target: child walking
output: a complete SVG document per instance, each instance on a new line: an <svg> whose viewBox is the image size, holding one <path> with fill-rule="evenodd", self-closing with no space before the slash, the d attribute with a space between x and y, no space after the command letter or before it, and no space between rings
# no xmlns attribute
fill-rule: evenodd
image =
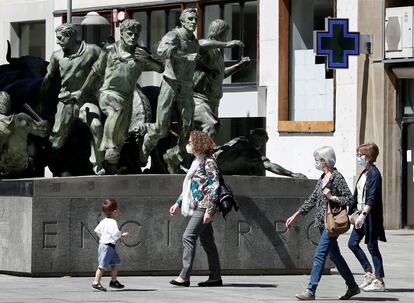
<svg viewBox="0 0 414 303"><path fill-rule="evenodd" d="M118 270L118 266L120 263L120 259L115 248L116 241L123 237L128 237L128 233L119 231L116 219L119 215L116 199L109 198L104 201L102 205L102 210L106 217L106 218L102 220L94 230L99 238L98 257L98 266L92 288L93 290L102 291L106 291L106 288L102 286L100 282L104 272L104 270L111 266L111 280L109 284L109 287L121 289L125 286L118 282L117 278Z"/></svg>

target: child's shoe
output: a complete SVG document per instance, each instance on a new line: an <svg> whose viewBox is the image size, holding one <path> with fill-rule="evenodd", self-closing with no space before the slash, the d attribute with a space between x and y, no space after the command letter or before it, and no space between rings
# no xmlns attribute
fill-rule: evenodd
<svg viewBox="0 0 414 303"><path fill-rule="evenodd" d="M91 288L94 290L99 291L107 291L106 288L105 288L99 283L95 284L92 284Z"/></svg>
<svg viewBox="0 0 414 303"><path fill-rule="evenodd" d="M120 289L124 288L125 286L121 284L118 280L113 281L111 280L109 284L109 287L113 288Z"/></svg>

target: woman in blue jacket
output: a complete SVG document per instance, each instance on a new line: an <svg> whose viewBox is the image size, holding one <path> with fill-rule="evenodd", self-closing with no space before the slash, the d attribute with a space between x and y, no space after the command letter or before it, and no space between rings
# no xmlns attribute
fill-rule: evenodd
<svg viewBox="0 0 414 303"><path fill-rule="evenodd" d="M378 146L374 143L366 143L357 148L357 163L365 168L364 169L358 179L354 194L354 203L348 213L358 212L359 214L354 223L354 227L348 242L348 246L355 255L365 272L364 281L359 287L365 291L385 291L383 261L378 245L378 240L386 242L386 238L383 223L382 179L379 169L374 164L379 153ZM366 255L359 245L364 236L368 251L371 253L375 274L373 273L373 269Z"/></svg>

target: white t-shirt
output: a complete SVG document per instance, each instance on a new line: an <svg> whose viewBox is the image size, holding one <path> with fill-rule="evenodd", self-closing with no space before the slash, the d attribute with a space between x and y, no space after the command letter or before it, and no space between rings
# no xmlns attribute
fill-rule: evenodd
<svg viewBox="0 0 414 303"><path fill-rule="evenodd" d="M115 219L110 218L106 218L101 221L95 229L95 233L99 236L99 243L106 244L110 243L115 244L117 240L121 238L121 232L118 227L117 222Z"/></svg>
<svg viewBox="0 0 414 303"><path fill-rule="evenodd" d="M366 177L366 173L365 173L363 174L362 174L358 181L357 186L356 184L357 190L357 202L358 200L357 209L360 211L362 211L365 205L365 189Z"/></svg>

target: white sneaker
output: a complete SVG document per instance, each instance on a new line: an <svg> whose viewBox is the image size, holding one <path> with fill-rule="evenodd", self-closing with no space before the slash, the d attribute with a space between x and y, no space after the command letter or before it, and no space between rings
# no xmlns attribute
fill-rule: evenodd
<svg viewBox="0 0 414 303"><path fill-rule="evenodd" d="M375 279L375 275L372 273L367 273L369 272L365 273L363 283L358 286L360 287L358 288L363 289L371 284Z"/></svg>
<svg viewBox="0 0 414 303"><path fill-rule="evenodd" d="M368 292L384 292L385 290L385 283L380 281L381 280L375 279L371 284L364 288L363 287L363 291Z"/></svg>

